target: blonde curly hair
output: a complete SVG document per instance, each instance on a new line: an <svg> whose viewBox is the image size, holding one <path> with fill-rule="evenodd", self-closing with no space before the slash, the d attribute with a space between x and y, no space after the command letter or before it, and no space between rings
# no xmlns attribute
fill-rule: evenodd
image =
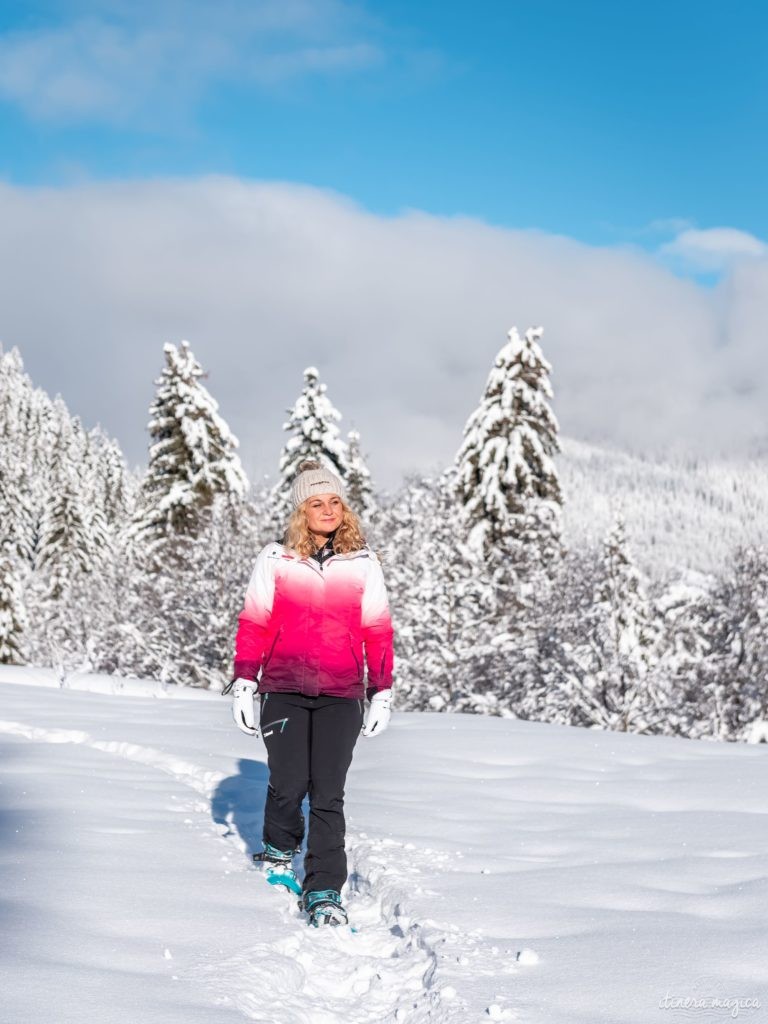
<svg viewBox="0 0 768 1024"><path fill-rule="evenodd" d="M309 528L306 513L306 500L292 513L288 522L283 541L285 546L295 551L303 558L309 558L317 549L317 545ZM366 543L358 516L340 497L342 505L342 521L334 534L333 547L335 553L344 554L364 548Z"/></svg>

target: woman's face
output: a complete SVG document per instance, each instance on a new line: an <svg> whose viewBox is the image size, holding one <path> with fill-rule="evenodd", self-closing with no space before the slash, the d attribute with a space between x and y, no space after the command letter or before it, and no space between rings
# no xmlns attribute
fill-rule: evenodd
<svg viewBox="0 0 768 1024"><path fill-rule="evenodd" d="M341 500L337 494L320 494L307 499L305 508L309 530L314 534L329 534L340 526L343 518L343 508Z"/></svg>

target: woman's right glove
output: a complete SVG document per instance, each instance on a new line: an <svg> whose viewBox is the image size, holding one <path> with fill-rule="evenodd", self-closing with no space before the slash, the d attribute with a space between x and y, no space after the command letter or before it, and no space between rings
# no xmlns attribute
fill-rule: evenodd
<svg viewBox="0 0 768 1024"><path fill-rule="evenodd" d="M232 690L232 712L235 723L242 731L249 735L259 736L259 727L255 720L254 701L257 685L256 681L238 678L234 682Z"/></svg>

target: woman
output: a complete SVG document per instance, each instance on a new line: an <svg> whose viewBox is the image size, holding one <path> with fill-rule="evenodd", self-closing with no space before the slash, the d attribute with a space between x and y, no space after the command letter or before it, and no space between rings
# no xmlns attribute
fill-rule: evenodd
<svg viewBox="0 0 768 1024"><path fill-rule="evenodd" d="M263 829L264 850L253 857L264 864L268 880L302 894L302 904L313 925L346 923L348 917L340 899L347 875L343 802L346 775L363 721L365 695L370 703L362 735L378 736L389 723L393 660L392 629L381 565L373 551L366 547L357 516L345 502L342 480L317 462L304 461L291 488L293 509L283 543L267 544L258 555L239 618L232 688L234 721L248 735L262 735L268 754L269 779ZM306 831L300 804L309 793L309 829L303 888L291 864ZM255 725L254 696L260 694L259 726ZM363 681L363 651L367 668L367 687Z"/></svg>

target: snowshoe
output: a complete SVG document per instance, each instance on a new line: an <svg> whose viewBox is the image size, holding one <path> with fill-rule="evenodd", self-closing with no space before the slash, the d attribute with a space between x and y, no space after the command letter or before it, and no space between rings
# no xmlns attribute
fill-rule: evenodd
<svg viewBox="0 0 768 1024"><path fill-rule="evenodd" d="M266 881L271 885L282 886L297 895L301 894L301 885L292 864L295 851L281 851L265 842L263 851L253 854L253 861L263 864Z"/></svg>
<svg viewBox="0 0 768 1024"><path fill-rule="evenodd" d="M321 890L306 893L301 902L302 909L307 912L309 919L308 923L313 926L328 925L335 926L348 924L348 918L347 913L341 902L340 894L335 890Z"/></svg>

